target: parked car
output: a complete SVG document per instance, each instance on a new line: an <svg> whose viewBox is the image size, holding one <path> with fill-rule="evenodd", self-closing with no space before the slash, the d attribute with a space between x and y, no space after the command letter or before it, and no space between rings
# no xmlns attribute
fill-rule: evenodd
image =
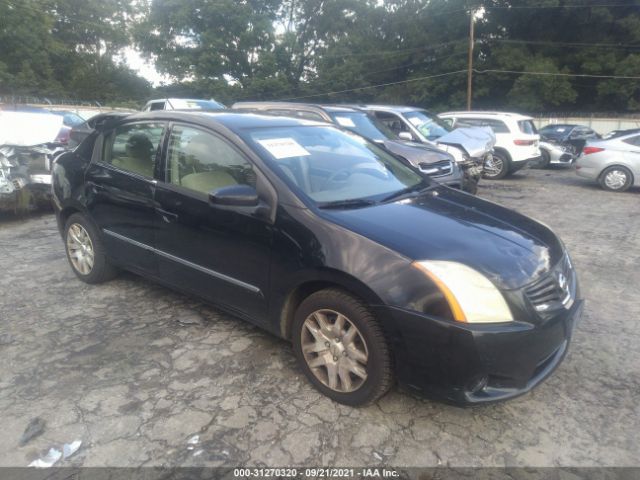
<svg viewBox="0 0 640 480"><path fill-rule="evenodd" d="M563 243L548 227L516 212L438 184L360 136L330 125L283 117L235 113L154 112L133 115L91 135L77 148L56 160L53 186L57 219L72 271L85 283L98 283L113 277L119 266L199 296L292 342L301 370L318 390L338 402L357 406L376 400L391 387L394 376L403 383L454 402L469 404L506 399L525 393L546 378L564 358L582 305L575 271Z"/></svg>
<svg viewBox="0 0 640 480"><path fill-rule="evenodd" d="M226 108L223 104L213 99L208 100L204 99L165 98L151 100L144 106L143 111L168 110L205 110L210 111L221 110Z"/></svg>
<svg viewBox="0 0 640 480"><path fill-rule="evenodd" d="M576 162L576 172L579 176L598 181L602 188L612 191L621 192L628 190L633 185L640 185L640 131L631 130L631 132L605 140L592 140L587 142Z"/></svg>
<svg viewBox="0 0 640 480"><path fill-rule="evenodd" d="M424 144L438 147L452 154L467 176L480 176L486 163L491 161L495 136L490 129L476 128L461 128L454 131L436 116L423 109L414 107L379 105L355 105L355 107L371 113L402 140Z"/></svg>
<svg viewBox="0 0 640 480"><path fill-rule="evenodd" d="M530 162L539 160L540 154L539 145L540 137L533 122L533 118L514 113L502 112L474 111L464 112L445 112L438 115L441 119L449 124L451 128L466 127L490 127L495 134L496 140L492 160L485 163L484 175L486 178L497 179L504 177L526 167Z"/></svg>
<svg viewBox="0 0 640 480"><path fill-rule="evenodd" d="M105 124L103 123L126 117L126 116L134 112L111 111L113 112L108 112L100 113L94 116L80 124L72 127L69 136L68 146L72 148L78 145L94 131L96 127Z"/></svg>
<svg viewBox="0 0 640 480"><path fill-rule="evenodd" d="M59 141L60 132L63 122L62 118L47 111L29 108L24 109L0 108L0 210L20 214L42 207L51 207L51 166L55 157L65 149Z"/></svg>
<svg viewBox="0 0 640 480"><path fill-rule="evenodd" d="M603 140L607 140L613 138L626 135L632 133L640 132L640 128L635 128L631 129L621 129L613 130L609 132L601 137Z"/></svg>
<svg viewBox="0 0 640 480"><path fill-rule="evenodd" d="M356 133L370 140L383 147L392 153L403 158L440 183L455 188L462 188L470 193L476 193L478 178L469 177L464 179L461 171L452 155L437 148L420 144L401 141L389 130L365 112L344 106L324 105L278 102L237 102L231 108L243 111L262 112L270 114L332 123Z"/></svg>
<svg viewBox="0 0 640 480"><path fill-rule="evenodd" d="M596 139L600 138L600 135L590 128L585 126L573 124L549 124L539 130L541 138L541 159L539 166L545 168L551 164L566 164L574 161L582 150L587 140ZM559 156L557 155L558 149L564 153Z"/></svg>
<svg viewBox="0 0 640 480"><path fill-rule="evenodd" d="M563 165L570 166L576 160L577 156L573 147L569 145L543 141L541 140L539 144L540 154L541 152L540 160L534 164L538 168L546 168L552 165Z"/></svg>

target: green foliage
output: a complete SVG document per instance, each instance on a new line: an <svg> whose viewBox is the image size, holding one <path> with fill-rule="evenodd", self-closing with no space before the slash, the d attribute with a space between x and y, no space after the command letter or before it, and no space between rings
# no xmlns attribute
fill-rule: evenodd
<svg viewBox="0 0 640 480"><path fill-rule="evenodd" d="M63 96L142 105L148 98L166 96L213 97L227 104L242 99L268 100L289 99L320 102L388 102L419 105L435 110L465 108L466 97L469 12L482 4L484 9L475 22L473 101L476 108L507 109L533 112L545 110L632 111L640 110L640 82L636 79L614 79L607 76L640 76L640 10L638 0L568 2L557 0L305 0L0 0L0 93ZM135 44L173 83L155 88L120 62L122 49ZM538 72L595 75L603 78L533 74ZM588 8L565 8L569 4Z"/></svg>

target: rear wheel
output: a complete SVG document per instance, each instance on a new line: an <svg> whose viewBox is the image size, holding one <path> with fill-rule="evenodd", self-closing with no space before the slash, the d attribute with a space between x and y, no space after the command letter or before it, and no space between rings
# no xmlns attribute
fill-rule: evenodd
<svg viewBox="0 0 640 480"><path fill-rule="evenodd" d="M602 187L603 188L610 191L621 192L628 190L633 182L633 177L631 171L625 167L621 166L612 166L605 169L599 177L599 182Z"/></svg>
<svg viewBox="0 0 640 480"><path fill-rule="evenodd" d="M502 179L509 173L510 165L509 159L507 157L503 152L496 151L493 155L485 160L483 171L483 177L487 179Z"/></svg>
<svg viewBox="0 0 640 480"><path fill-rule="evenodd" d="M110 263L106 257L103 245L97 233L97 229L82 215L77 213L70 216L66 223L64 237L67 257L74 273L83 281L90 284L100 283L109 280L117 274L117 270Z"/></svg>
<svg viewBox="0 0 640 480"><path fill-rule="evenodd" d="M386 393L392 384L391 356L383 332L373 316L360 300L338 289L326 289L313 294L303 301L295 315L292 335L294 351L302 369L309 380L320 392L337 402L353 406L365 405L373 402Z"/></svg>

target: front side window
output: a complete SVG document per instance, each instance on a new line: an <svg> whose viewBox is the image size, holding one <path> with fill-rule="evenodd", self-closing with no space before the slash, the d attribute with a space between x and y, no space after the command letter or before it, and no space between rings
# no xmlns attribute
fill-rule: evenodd
<svg viewBox="0 0 640 480"><path fill-rule="evenodd" d="M451 130L449 126L436 116L422 110L410 112L404 114L405 118L426 138L429 140L435 140L447 134Z"/></svg>
<svg viewBox="0 0 640 480"><path fill-rule="evenodd" d="M357 135L328 126L299 126L285 128L277 127L271 128L249 129L242 137L254 148L281 177L285 177L319 206L340 202L358 200L377 201L396 192L423 184L425 180L422 176L370 142Z"/></svg>
<svg viewBox="0 0 640 480"><path fill-rule="evenodd" d="M103 155L103 161L125 171L141 175L153 179L158 149L162 138L164 127L163 123L141 123L139 124L127 124L119 127L106 137Z"/></svg>
<svg viewBox="0 0 640 480"><path fill-rule="evenodd" d="M202 130L190 127L175 126L170 133L167 161L168 176L167 181L199 193L208 194L214 190L228 186L241 184L255 186L256 180L255 173L250 163L224 139Z"/></svg>

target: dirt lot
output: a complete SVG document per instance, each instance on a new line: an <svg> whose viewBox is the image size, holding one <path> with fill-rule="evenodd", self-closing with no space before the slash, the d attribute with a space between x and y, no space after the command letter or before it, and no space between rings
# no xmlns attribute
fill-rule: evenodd
<svg viewBox="0 0 640 480"><path fill-rule="evenodd" d="M25 466L49 448L82 439L78 453L56 465L113 466L164 465L320 465L591 466L639 466L640 410L638 399L640 388L640 191L610 194L564 170L526 170L507 180L483 183L480 195L541 219L560 234L574 257L587 303L584 317L578 326L568 357L552 377L529 395L503 404L465 409L435 403L395 389L374 406L358 410L337 405L316 393L298 369L287 344L203 304L128 274L102 286L88 286L77 281L67 264L53 216L44 214L27 220L1 219L0 230L0 421L3 430L0 445L0 466ZM44 432L20 447L20 439L29 422L38 416L45 421Z"/></svg>

